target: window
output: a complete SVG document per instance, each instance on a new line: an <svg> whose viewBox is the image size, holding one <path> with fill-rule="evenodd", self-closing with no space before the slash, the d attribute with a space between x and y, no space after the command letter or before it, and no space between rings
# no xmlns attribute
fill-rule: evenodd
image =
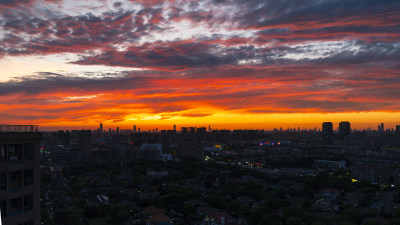
<svg viewBox="0 0 400 225"><path fill-rule="evenodd" d="M1 173L0 176L0 190L6 190L7 188L7 173Z"/></svg>
<svg viewBox="0 0 400 225"><path fill-rule="evenodd" d="M33 177L34 176L33 174L33 170L25 170L24 173L24 186L31 185L33 184L33 179L34 181Z"/></svg>
<svg viewBox="0 0 400 225"><path fill-rule="evenodd" d="M23 176L22 171L17 171L13 172L9 172L8 177L9 178L8 183L8 192L14 192L21 191L22 189L23 181L22 174Z"/></svg>
<svg viewBox="0 0 400 225"><path fill-rule="evenodd" d="M30 196L25 196L24 199L24 211L29 211L33 209L33 197L32 195Z"/></svg>
<svg viewBox="0 0 400 225"><path fill-rule="evenodd" d="M34 144L32 143L27 143L29 144L24 144L24 160L29 160L34 159Z"/></svg>
<svg viewBox="0 0 400 225"><path fill-rule="evenodd" d="M21 146L23 145L19 145L13 144L15 145L9 145L8 148L8 159L9 163L14 164L22 163L22 155Z"/></svg>
<svg viewBox="0 0 400 225"><path fill-rule="evenodd" d="M5 145L0 145L0 162L6 162L7 160L7 146Z"/></svg>
<svg viewBox="0 0 400 225"><path fill-rule="evenodd" d="M17 216L21 214L23 212L23 208L22 202L23 198L22 197L20 198L11 199L10 202L10 208L8 210L8 216L11 217Z"/></svg>
<svg viewBox="0 0 400 225"><path fill-rule="evenodd" d="M1 217L3 218L7 217L7 201L0 201Z"/></svg>

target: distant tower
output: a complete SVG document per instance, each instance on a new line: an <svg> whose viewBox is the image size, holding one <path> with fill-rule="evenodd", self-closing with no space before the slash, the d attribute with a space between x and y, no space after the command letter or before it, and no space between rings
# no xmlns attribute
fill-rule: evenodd
<svg viewBox="0 0 400 225"><path fill-rule="evenodd" d="M322 128L323 142L326 144L332 144L333 142L333 124L330 122L325 122L322 124Z"/></svg>
<svg viewBox="0 0 400 225"><path fill-rule="evenodd" d="M117 127L116 130L116 132L119 132L119 127Z"/></svg>
<svg viewBox="0 0 400 225"><path fill-rule="evenodd" d="M209 124L208 131L211 132L211 128Z"/></svg>
<svg viewBox="0 0 400 225"><path fill-rule="evenodd" d="M158 128L156 128L156 133L158 133Z"/></svg>
<svg viewBox="0 0 400 225"><path fill-rule="evenodd" d="M99 131L102 132L103 132L103 124L101 122L100 125Z"/></svg>
<svg viewBox="0 0 400 225"><path fill-rule="evenodd" d="M343 136L349 135L351 130L350 126L350 122L346 121L343 121L339 123L339 134Z"/></svg>
<svg viewBox="0 0 400 225"><path fill-rule="evenodd" d="M138 128L138 132L140 133L140 128Z"/></svg>
<svg viewBox="0 0 400 225"><path fill-rule="evenodd" d="M396 125L396 134L399 135L400 135L400 125Z"/></svg>
<svg viewBox="0 0 400 225"><path fill-rule="evenodd" d="M173 130L176 131L176 125L173 125Z"/></svg>
<svg viewBox="0 0 400 225"><path fill-rule="evenodd" d="M385 132L384 125L384 123L381 123L381 132Z"/></svg>
<svg viewBox="0 0 400 225"><path fill-rule="evenodd" d="M136 125L133 125L133 131L136 132Z"/></svg>

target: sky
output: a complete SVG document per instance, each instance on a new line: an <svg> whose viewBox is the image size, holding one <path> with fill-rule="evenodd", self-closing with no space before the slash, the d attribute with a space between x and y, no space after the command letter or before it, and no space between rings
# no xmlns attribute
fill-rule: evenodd
<svg viewBox="0 0 400 225"><path fill-rule="evenodd" d="M0 0L0 124L37 124L46 129L75 128L96 128L101 122L106 127L132 128L134 124L143 129L172 129L173 124L180 126L209 126L220 129L268 129L283 127L319 128L324 121L332 121L336 127L340 121L350 121L353 128L362 129L370 127L374 128L383 121L388 129L400 123L400 0L178 0L141 0L137 1L85 0Z"/></svg>

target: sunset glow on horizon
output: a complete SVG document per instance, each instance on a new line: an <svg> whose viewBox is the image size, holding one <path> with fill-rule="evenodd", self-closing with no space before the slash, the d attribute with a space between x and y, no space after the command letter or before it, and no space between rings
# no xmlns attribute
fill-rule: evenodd
<svg viewBox="0 0 400 225"><path fill-rule="evenodd" d="M131 129L134 124L143 129L171 129L174 124L178 126L210 126L215 129L250 129L297 128L318 129L324 121L333 121L335 128L340 121L349 121L355 129L376 128L382 121L388 129L400 123L400 2L395 0L371 1L362 0L298 1L240 0L120 1L102 0L96 1L0 0L0 124L39 124L42 130L71 129L96 129L101 122L107 128Z"/></svg>

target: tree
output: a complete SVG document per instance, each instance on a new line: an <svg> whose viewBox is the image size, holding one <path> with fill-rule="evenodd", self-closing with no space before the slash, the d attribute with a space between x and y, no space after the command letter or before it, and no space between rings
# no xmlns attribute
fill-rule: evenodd
<svg viewBox="0 0 400 225"><path fill-rule="evenodd" d="M357 225L353 222L344 220L344 221L341 222L340 225Z"/></svg>
<svg viewBox="0 0 400 225"><path fill-rule="evenodd" d="M263 216L263 212L259 209L258 208L254 210L253 210L250 215L249 220L249 224L252 225L256 225L262 220Z"/></svg>
<svg viewBox="0 0 400 225"><path fill-rule="evenodd" d="M306 224L302 219L298 217L292 217L294 216L290 217L286 220L286 224L289 225L306 225Z"/></svg>
<svg viewBox="0 0 400 225"><path fill-rule="evenodd" d="M284 208L283 212L283 216L284 218L295 217L302 217L304 213L304 209L303 209L300 207L295 206L292 206Z"/></svg>
<svg viewBox="0 0 400 225"><path fill-rule="evenodd" d="M362 224L364 225L380 225L380 223L375 221L367 221Z"/></svg>
<svg viewBox="0 0 400 225"><path fill-rule="evenodd" d="M349 216L351 219L353 221L358 224L360 224L362 221L363 217L360 211L356 209L352 208L351 208L344 210L345 215Z"/></svg>
<svg viewBox="0 0 400 225"><path fill-rule="evenodd" d="M82 213L76 212L69 214L68 217L69 224L79 224L80 221L82 217Z"/></svg>
<svg viewBox="0 0 400 225"><path fill-rule="evenodd" d="M239 213L239 209L241 205L241 204L238 200L234 200L230 202L227 206L227 208L231 214L232 213L234 215L238 214Z"/></svg>
<svg viewBox="0 0 400 225"><path fill-rule="evenodd" d="M116 214L116 218L119 223L120 224L121 224L125 221L129 219L129 213L125 210L118 210Z"/></svg>
<svg viewBox="0 0 400 225"><path fill-rule="evenodd" d="M315 221L310 224L312 225L326 225L324 222L320 221Z"/></svg>
<svg viewBox="0 0 400 225"><path fill-rule="evenodd" d="M400 223L400 219L396 218L393 218L389 220L389 225L399 225Z"/></svg>

